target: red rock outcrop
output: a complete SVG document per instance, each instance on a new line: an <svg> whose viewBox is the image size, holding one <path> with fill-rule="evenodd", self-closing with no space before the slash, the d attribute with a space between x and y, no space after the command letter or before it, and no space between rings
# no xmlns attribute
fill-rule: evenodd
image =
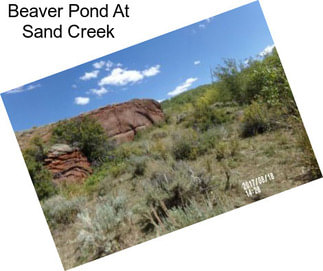
<svg viewBox="0 0 323 271"><path fill-rule="evenodd" d="M125 142L133 140L135 135L138 131L161 121L164 120L164 114L160 105L157 101L149 99L135 99L127 102L114 105L109 105L81 115L74 118L81 118L85 116L93 117L95 119L101 124L109 137L115 139L117 143ZM46 144L50 137L50 132L53 127L55 127L55 123L49 125L38 127L25 131L16 133L17 138L21 148L25 149L28 145L31 139L35 136L41 137Z"/></svg>
<svg viewBox="0 0 323 271"><path fill-rule="evenodd" d="M97 120L102 126L106 132L109 137L115 139L119 143L123 142L132 141L134 137L139 130L143 129L161 121L164 120L164 114L159 103L153 100L144 99L140 100L138 99L127 102L110 106L103 107L80 116L89 116Z"/></svg>
<svg viewBox="0 0 323 271"><path fill-rule="evenodd" d="M92 173L92 169L89 162L85 156L76 148L71 148L70 146L63 144L56 144L50 149L44 162L44 166L53 174L53 181L56 183L66 182L71 183L79 183L83 182L88 175Z"/></svg>

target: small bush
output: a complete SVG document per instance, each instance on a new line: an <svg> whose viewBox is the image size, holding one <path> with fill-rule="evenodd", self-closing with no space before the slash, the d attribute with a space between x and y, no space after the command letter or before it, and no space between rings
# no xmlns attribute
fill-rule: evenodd
<svg viewBox="0 0 323 271"><path fill-rule="evenodd" d="M187 124L192 127L202 132L204 132L211 128L223 123L229 120L229 116L225 110L212 107L210 103L210 101L214 101L211 99L211 100L206 96L202 96L201 98L197 100L196 104L195 104L193 113Z"/></svg>
<svg viewBox="0 0 323 271"><path fill-rule="evenodd" d="M176 230L193 224L209 218L214 216L220 214L219 210L215 208L215 203L210 200L205 200L201 203L197 203L194 199L184 208L174 208L168 211L168 217L163 220L163 225L158 226L160 231L166 230L167 232Z"/></svg>
<svg viewBox="0 0 323 271"><path fill-rule="evenodd" d="M167 137L168 133L167 135L167 132L163 131L157 131L153 133L152 132L151 138L152 140L156 140L161 139Z"/></svg>
<svg viewBox="0 0 323 271"><path fill-rule="evenodd" d="M51 198L45 201L42 205L43 210L49 225L52 227L55 227L60 224L68 224L73 223L77 215L81 211L84 202L84 198L74 198L69 200L59 195L56 196Z"/></svg>
<svg viewBox="0 0 323 271"><path fill-rule="evenodd" d="M241 136L244 137L250 137L255 135L264 133L270 129L270 122L268 112L266 105L255 102L254 102L244 110L244 114L242 122L242 127Z"/></svg>
<svg viewBox="0 0 323 271"><path fill-rule="evenodd" d="M204 133L199 135L193 130L189 129L183 136L179 137L175 137L171 151L173 155L176 160L194 160L208 152L216 146L218 140L218 136L215 130L210 130Z"/></svg>
<svg viewBox="0 0 323 271"><path fill-rule="evenodd" d="M175 208L186 208L192 200L202 199L211 191L211 180L202 174L195 174L192 169L181 163L177 165L173 172L155 172L151 175L150 179L143 183L142 183L145 194L143 201L139 209L140 216L142 217L139 222L143 232L150 232L155 230L159 231L159 226L163 227L163 220L169 218L169 211Z"/></svg>
<svg viewBox="0 0 323 271"><path fill-rule="evenodd" d="M165 144L160 140L158 138L153 146L152 145L151 151L153 155L154 155L156 159L160 159L161 158L165 160L166 160L169 155L169 151Z"/></svg>
<svg viewBox="0 0 323 271"><path fill-rule="evenodd" d="M44 179L46 180L38 181L34 181L34 186L38 197L40 201L51 197L57 194L58 193L56 185L52 182L52 181Z"/></svg>
<svg viewBox="0 0 323 271"><path fill-rule="evenodd" d="M127 166L124 162L120 162L122 163L117 163L110 165L108 171L112 176L116 178L117 177L121 175L126 172Z"/></svg>
<svg viewBox="0 0 323 271"><path fill-rule="evenodd" d="M133 177L142 176L145 174L146 166L147 166L147 162L145 158L139 157L133 157L131 163L133 166Z"/></svg>
<svg viewBox="0 0 323 271"><path fill-rule="evenodd" d="M27 151L23 153L24 158L27 168L33 182L34 183L37 181L47 181L52 179L52 176L50 172L43 166L42 162L36 160L36 158L28 153L28 149Z"/></svg>
<svg viewBox="0 0 323 271"><path fill-rule="evenodd" d="M143 148L134 142L131 142L127 143L123 143L123 144L116 147L111 153L111 160L118 162L122 162L126 159L128 159L132 156L140 156L144 154L144 152Z"/></svg>
<svg viewBox="0 0 323 271"><path fill-rule="evenodd" d="M127 209L125 205L125 198L121 196L114 198L101 199L99 203L96 205L94 213L90 212L87 208L78 214L78 220L79 234L75 242L77 243L77 248L76 253L78 254L78 258L81 263L91 261L114 252L121 249L122 241L122 234L131 217L131 213Z"/></svg>
<svg viewBox="0 0 323 271"><path fill-rule="evenodd" d="M183 137L183 138L176 140L173 145L172 151L173 155L176 160L193 160L197 158L198 154L196 145L197 143L197 141L190 137Z"/></svg>
<svg viewBox="0 0 323 271"><path fill-rule="evenodd" d="M89 117L83 117L79 118L60 122L53 128L51 141L54 143L66 143L73 146L80 148L80 149L93 165L98 165L105 161L108 152L112 147L109 143L105 132L100 124L95 120Z"/></svg>
<svg viewBox="0 0 323 271"><path fill-rule="evenodd" d="M43 166L43 161L45 157L45 148L43 143L40 138L36 137L31 140L29 148L23 151L23 156L29 173L35 188L39 200L43 200L52 196L56 194L57 192L55 185L51 182L52 178L52 174Z"/></svg>
<svg viewBox="0 0 323 271"><path fill-rule="evenodd" d="M215 146L216 159L219 161L232 157L236 156L238 154L239 148L239 141L234 139L230 139L232 140L224 141L218 141L216 145Z"/></svg>

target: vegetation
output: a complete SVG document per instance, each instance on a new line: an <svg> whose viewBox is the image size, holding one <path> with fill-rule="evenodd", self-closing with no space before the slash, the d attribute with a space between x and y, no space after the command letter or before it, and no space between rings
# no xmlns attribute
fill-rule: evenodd
<svg viewBox="0 0 323 271"><path fill-rule="evenodd" d="M34 137L30 143L30 147L23 151L23 156L35 188L36 192L40 201L55 195L57 192L55 185L51 181L52 177L50 172L43 166L43 160L45 156L46 151L43 143L39 137Z"/></svg>
<svg viewBox="0 0 323 271"><path fill-rule="evenodd" d="M52 132L52 143L65 143L70 145L74 147L78 147L87 157L90 162L95 165L101 164L105 159L108 153L110 147L108 143L107 137L101 125L97 123L94 119L87 117L63 121L58 123L54 128Z"/></svg>
<svg viewBox="0 0 323 271"><path fill-rule="evenodd" d="M57 195L43 202L43 210L48 222L51 227L55 227L60 224L67 224L72 223L75 219L77 214L81 211L82 203L84 203L84 198L76 198L69 200L60 195Z"/></svg>
<svg viewBox="0 0 323 271"><path fill-rule="evenodd" d="M83 184L61 185L56 188L56 195L50 193L50 189L44 188L42 205L65 267L69 268L90 261L152 238L197 222L307 182L322 176L300 118L276 50L272 53L261 59L250 60L248 64L238 64L233 60L226 60L222 66L216 68L213 75L217 78L216 82L186 92L162 103L166 118L164 122L140 133L133 142L124 143L112 148L104 134L102 127L92 120L88 118L60 122L53 130L52 144L65 142L74 146L78 146L96 167L92 175L87 178ZM47 149L36 139L32 146L23 153L34 183L39 180L51 180L41 162ZM248 197L241 186L241 182L271 172L275 175L275 180L262 185L260 194Z"/></svg>

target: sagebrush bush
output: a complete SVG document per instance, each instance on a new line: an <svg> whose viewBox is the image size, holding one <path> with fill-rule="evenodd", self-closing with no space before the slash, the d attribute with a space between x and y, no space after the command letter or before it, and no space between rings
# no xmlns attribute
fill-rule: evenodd
<svg viewBox="0 0 323 271"><path fill-rule="evenodd" d="M112 147L110 142L109 142L104 130L98 122L92 118L88 117L83 117L81 118L73 119L59 122L52 130L52 134L51 141L54 143L65 143L79 148L93 165L98 165L105 161L108 154Z"/></svg>
<svg viewBox="0 0 323 271"><path fill-rule="evenodd" d="M94 213L87 209L78 214L78 220L77 224L79 228L79 235L75 241L77 246L76 252L80 262L87 262L109 254L119 250L122 242L122 231L129 222L131 218L131 212L127 210L125 203L125 197L121 196L118 196L114 198L110 198L100 199L100 200L95 207Z"/></svg>
<svg viewBox="0 0 323 271"><path fill-rule="evenodd" d="M178 208L178 207L168 210L168 216L162 220L163 225L158 225L159 230L168 232L176 230L193 224L209 218L214 216L220 214L219 210L215 208L216 202L213 200L205 200L200 203L192 199L189 204L183 208Z"/></svg>
<svg viewBox="0 0 323 271"><path fill-rule="evenodd" d="M174 208L184 208L188 206L192 200L202 199L211 189L212 185L209 178L201 174L197 174L190 168L181 163L172 172L155 172L151 175L150 179L143 183L144 192L145 196L139 210L141 217L140 224L143 231L148 232L156 230L158 231L159 226L163 224L163 220L169 216L168 211Z"/></svg>
<svg viewBox="0 0 323 271"><path fill-rule="evenodd" d="M76 216L81 210L84 204L85 200L83 197L79 197L70 199L67 199L60 195L57 195L47 200L42 203L42 207L48 223L51 227L55 227L61 224L69 224L75 221Z"/></svg>

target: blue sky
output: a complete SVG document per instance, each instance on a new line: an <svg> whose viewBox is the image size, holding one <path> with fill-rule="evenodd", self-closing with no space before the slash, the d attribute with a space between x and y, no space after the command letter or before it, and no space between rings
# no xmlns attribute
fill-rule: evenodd
<svg viewBox="0 0 323 271"><path fill-rule="evenodd" d="M250 4L191 25L142 43L37 81L5 93L1 95L4 102L14 130L18 131L50 123L107 105L127 101L134 98L150 98L158 100L162 100L170 98L194 87L211 82L210 69L222 64L224 58L233 58L243 61L251 57L262 55L272 50L273 42L258 1Z"/></svg>

